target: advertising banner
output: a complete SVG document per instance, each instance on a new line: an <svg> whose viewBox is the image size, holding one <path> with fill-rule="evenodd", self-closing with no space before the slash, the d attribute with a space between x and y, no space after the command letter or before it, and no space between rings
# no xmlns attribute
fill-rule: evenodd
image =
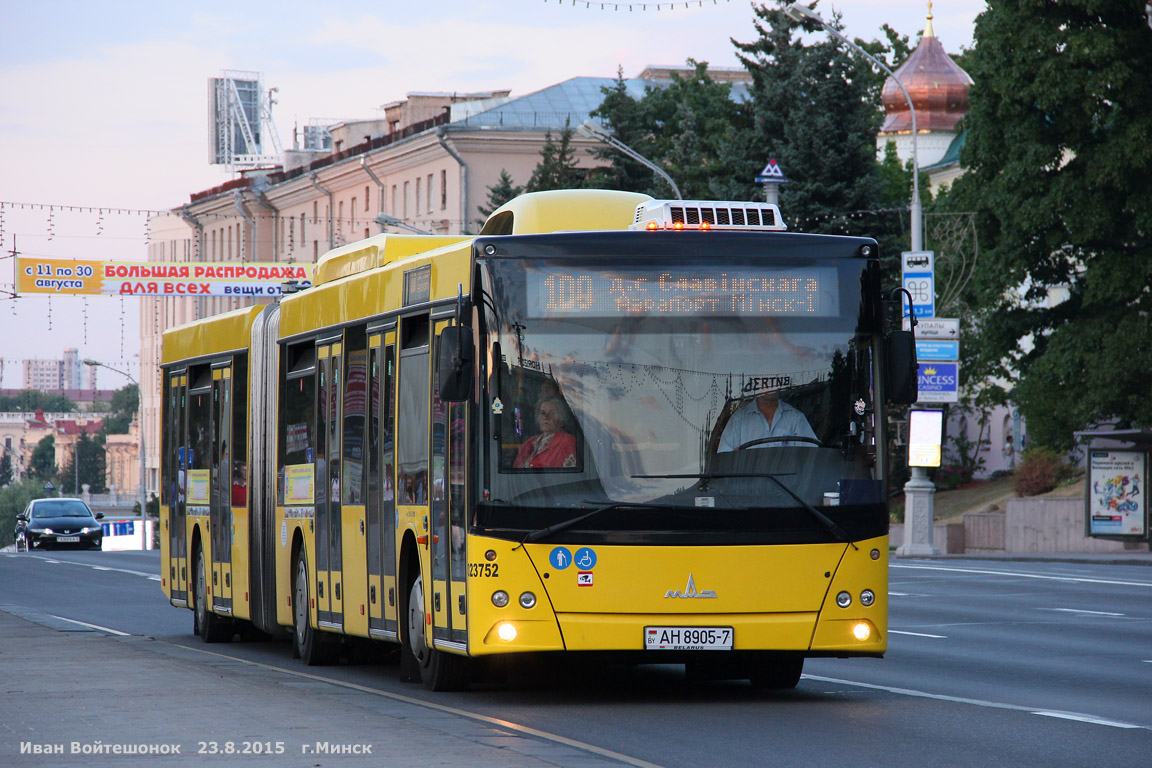
<svg viewBox="0 0 1152 768"><path fill-rule="evenodd" d="M1089 453L1087 492L1089 535L1111 535L1143 537L1147 535L1147 454L1135 451L1107 450L1091 449Z"/></svg>
<svg viewBox="0 0 1152 768"><path fill-rule="evenodd" d="M296 264L229 262L207 263L176 263L47 259L20 256L15 260L16 293L21 294L147 296L202 296L264 298L280 296L282 284L293 281L304 287L309 286L313 280L314 264Z"/></svg>

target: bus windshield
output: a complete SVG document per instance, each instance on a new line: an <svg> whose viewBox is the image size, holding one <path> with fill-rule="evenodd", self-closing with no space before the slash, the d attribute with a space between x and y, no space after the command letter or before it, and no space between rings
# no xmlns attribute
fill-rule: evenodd
<svg viewBox="0 0 1152 768"><path fill-rule="evenodd" d="M856 536L875 535L884 496L875 458L873 341L876 334L864 297L866 259L746 259L723 264L714 256L693 260L482 260L488 345L485 412L490 426L481 457L486 495L477 518L482 527L540 538L542 529L564 523L565 535L586 538L689 533L735 534L753 529L777 541L809 541L829 535L813 518L814 509L829 510Z"/></svg>

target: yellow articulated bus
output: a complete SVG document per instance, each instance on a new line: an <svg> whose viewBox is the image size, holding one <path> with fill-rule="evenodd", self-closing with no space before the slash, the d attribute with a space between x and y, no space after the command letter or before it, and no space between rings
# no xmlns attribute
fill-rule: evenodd
<svg viewBox="0 0 1152 768"><path fill-rule="evenodd" d="M901 328L905 305L882 295L875 240L787 233L776 207L762 203L663 201L632 193L585 190L525 194L493 213L479 236L374 236L321 257L314 284L269 306L248 308L169 330L164 337L162 586L173 604L193 609L195 631L207 642L227 641L246 628L293 636L295 653L310 665L334 660L355 637L400 645L402 673L437 690L464 687L482 656L590 653L629 663L684 663L692 675L747 679L761 687L794 687L807 657L881 657L887 646L888 525L885 409L916 400L913 334Z"/></svg>

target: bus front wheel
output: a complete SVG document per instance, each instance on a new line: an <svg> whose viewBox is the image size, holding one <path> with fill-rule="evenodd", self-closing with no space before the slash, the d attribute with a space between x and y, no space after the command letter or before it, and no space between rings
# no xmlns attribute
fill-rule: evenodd
<svg viewBox="0 0 1152 768"><path fill-rule="evenodd" d="M404 653L408 654L418 668L421 681L429 689L435 691L449 691L466 689L469 683L469 659L431 647L426 634L427 620L424 608L423 583L422 576L417 574L411 582L408 594L406 632Z"/></svg>
<svg viewBox="0 0 1152 768"><path fill-rule="evenodd" d="M783 690L796 688L803 673L804 658L800 656L785 656L766 659L755 664L749 676L749 680L753 688L761 690Z"/></svg>

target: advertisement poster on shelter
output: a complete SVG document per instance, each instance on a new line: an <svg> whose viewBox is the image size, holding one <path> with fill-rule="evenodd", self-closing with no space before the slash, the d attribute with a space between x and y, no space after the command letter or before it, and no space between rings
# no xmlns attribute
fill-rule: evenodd
<svg viewBox="0 0 1152 768"><path fill-rule="evenodd" d="M1088 494L1089 534L1096 535L1142 536L1146 534L1147 502L1146 482L1147 478L1146 454L1142 452L1126 451L1093 450L1089 452Z"/></svg>

